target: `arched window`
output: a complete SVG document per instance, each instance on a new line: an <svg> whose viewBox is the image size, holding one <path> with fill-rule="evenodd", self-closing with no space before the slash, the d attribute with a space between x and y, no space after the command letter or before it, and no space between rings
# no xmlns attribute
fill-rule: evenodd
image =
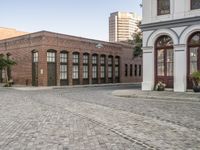
<svg viewBox="0 0 200 150"><path fill-rule="evenodd" d="M166 35L162 35L164 36L159 37L156 42L155 44L155 48L156 52L155 51L156 69L156 82L162 81L163 82L168 86L166 87L172 88L173 86L173 70L174 58L173 47L173 43L172 39L168 36Z"/></svg>
<svg viewBox="0 0 200 150"><path fill-rule="evenodd" d="M97 54L93 54L92 57L92 83L95 84L99 81L97 81L98 75L98 55Z"/></svg>
<svg viewBox="0 0 200 150"><path fill-rule="evenodd" d="M120 58L121 57L117 56L115 58L115 81L116 83L119 82L120 74Z"/></svg>
<svg viewBox="0 0 200 150"><path fill-rule="evenodd" d="M112 81L113 79L113 56L109 56L108 59L108 82L110 83L114 82Z"/></svg>
<svg viewBox="0 0 200 150"><path fill-rule="evenodd" d="M68 75L68 55L67 51L61 51L60 54L60 85L67 85L68 84L67 77L68 79L67 73Z"/></svg>
<svg viewBox="0 0 200 150"><path fill-rule="evenodd" d="M195 71L200 70L200 32L195 32L197 33L192 34L189 39L188 42L189 56L188 54L189 65L188 63L189 67L189 71L188 73L190 74L194 72Z"/></svg>
<svg viewBox="0 0 200 150"><path fill-rule="evenodd" d="M105 83L106 75L106 56L105 55L101 55L100 58L100 73L101 83Z"/></svg>
<svg viewBox="0 0 200 150"><path fill-rule="evenodd" d="M89 54L88 53L84 53L83 56L83 84L89 84Z"/></svg>
<svg viewBox="0 0 200 150"><path fill-rule="evenodd" d="M79 84L79 64L80 62L79 57L79 53L77 52L73 52L73 75L72 73L73 83L74 85Z"/></svg>
<svg viewBox="0 0 200 150"><path fill-rule="evenodd" d="M200 9L200 0L191 0L191 10L198 9Z"/></svg>
<svg viewBox="0 0 200 150"><path fill-rule="evenodd" d="M157 14L160 15L170 14L170 0L157 0Z"/></svg>

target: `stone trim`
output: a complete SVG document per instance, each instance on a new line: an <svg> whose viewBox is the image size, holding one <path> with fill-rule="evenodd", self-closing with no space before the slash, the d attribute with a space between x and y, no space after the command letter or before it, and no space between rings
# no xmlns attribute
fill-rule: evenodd
<svg viewBox="0 0 200 150"><path fill-rule="evenodd" d="M155 30L163 28L172 28L184 26L188 26L198 24L200 24L200 16L195 16L197 17L186 18L174 20L159 22L152 23L148 24L142 24L141 27L142 31L146 31Z"/></svg>

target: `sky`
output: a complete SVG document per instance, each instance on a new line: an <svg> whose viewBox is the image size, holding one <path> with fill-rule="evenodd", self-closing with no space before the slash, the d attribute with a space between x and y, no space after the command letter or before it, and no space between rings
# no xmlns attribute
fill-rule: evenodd
<svg viewBox="0 0 200 150"><path fill-rule="evenodd" d="M21 31L31 32L35 32L39 31L44 30L66 34L71 35L107 41L108 39L108 20L110 13L118 11L133 12L137 13L138 15L142 15L141 9L139 5L141 2L141 0L5 0L1 1L0 8L1 9L0 14L0 27L14 28Z"/></svg>

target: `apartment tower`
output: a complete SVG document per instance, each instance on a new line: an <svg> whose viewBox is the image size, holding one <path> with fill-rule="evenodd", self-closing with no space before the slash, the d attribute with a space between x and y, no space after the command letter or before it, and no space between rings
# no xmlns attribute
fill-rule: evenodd
<svg viewBox="0 0 200 150"><path fill-rule="evenodd" d="M141 22L141 17L136 15L135 13L129 12L113 12L115 13L111 13L109 19L109 41L112 42L116 42L127 41L133 39L133 34L134 34L136 30L138 30L137 24L140 20Z"/></svg>

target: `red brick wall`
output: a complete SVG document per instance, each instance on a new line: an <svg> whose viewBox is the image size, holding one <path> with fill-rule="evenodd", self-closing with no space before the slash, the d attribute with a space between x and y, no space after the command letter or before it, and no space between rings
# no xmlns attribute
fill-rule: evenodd
<svg viewBox="0 0 200 150"><path fill-rule="evenodd" d="M6 40L0 40L0 53L10 53L12 58L18 63L12 69L12 75L13 79L16 84L21 84L25 85L27 80L29 85L33 84L32 83L32 51L34 50L38 51L39 55L38 72L38 84L41 86L47 86L47 49L53 49L57 51L57 86L60 82L59 77L59 57L60 51L65 50L68 52L68 77L70 86L72 83L72 52L80 52L80 74L82 74L82 55L85 52L90 54L90 56L93 54L97 54L99 55L104 54L107 56L112 55L114 59L116 56L120 56L120 82L141 82L142 78L140 77L134 77L134 64L141 64L142 62L141 58L132 58L133 54L131 46L105 42L82 38L54 33L48 32L42 31L44 32L40 32L22 36ZM128 66L128 75L129 76L125 77L125 67L124 69L125 64L129 64L127 65L133 64L133 75L131 78L129 72L130 70ZM101 48L97 48L96 45L100 43L104 46ZM82 75L80 77L80 83L82 83ZM43 74L41 74L41 70L43 70ZM90 81L91 84L91 78Z"/></svg>

